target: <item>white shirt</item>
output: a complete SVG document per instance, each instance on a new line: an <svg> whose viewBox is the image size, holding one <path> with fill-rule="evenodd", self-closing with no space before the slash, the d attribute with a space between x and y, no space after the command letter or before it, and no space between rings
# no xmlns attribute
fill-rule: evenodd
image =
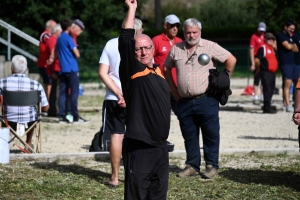
<svg viewBox="0 0 300 200"><path fill-rule="evenodd" d="M113 38L107 42L104 48L101 56L99 62L100 64L104 64L109 66L109 68L108 75L112 78L114 82L118 87L120 90L121 88L121 84L119 76L119 72L120 56L118 49L118 38ZM106 86L106 91L105 100L119 100L117 96L107 87Z"/></svg>

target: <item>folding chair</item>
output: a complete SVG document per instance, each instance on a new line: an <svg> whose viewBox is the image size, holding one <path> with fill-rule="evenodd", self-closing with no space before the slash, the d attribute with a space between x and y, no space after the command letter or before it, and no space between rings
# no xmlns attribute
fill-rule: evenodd
<svg viewBox="0 0 300 200"><path fill-rule="evenodd" d="M2 109L3 105L8 106L35 106L37 111L37 120L26 130L24 135L19 137L18 133L9 126L3 109L2 110L2 120L6 125L6 126L10 128L11 136L11 140L8 142L10 143L16 138L30 151L34 153L41 153L42 149L42 142L41 138L42 134L42 130L41 121L42 123L41 114L42 116L41 109L41 91L2 91L2 103L3 101ZM36 138L36 150L35 150L25 142L22 138L24 136L28 134L28 133L31 129L35 128ZM11 147L13 146L15 145L11 145Z"/></svg>

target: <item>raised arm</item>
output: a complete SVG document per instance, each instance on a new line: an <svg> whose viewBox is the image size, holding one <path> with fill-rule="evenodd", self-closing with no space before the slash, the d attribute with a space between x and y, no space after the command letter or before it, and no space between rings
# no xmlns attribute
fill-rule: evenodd
<svg viewBox="0 0 300 200"><path fill-rule="evenodd" d="M133 29L134 25L134 21L137 5L137 0L125 0L125 3L128 8L128 10L125 20L124 24L124 28L126 29L128 28Z"/></svg>
<svg viewBox="0 0 300 200"><path fill-rule="evenodd" d="M131 76L133 75L133 71L135 64L136 60L135 59L135 42L134 38L135 30L133 29L134 25L134 19L137 6L137 1L135 0L126 0L125 3L128 8L128 11L125 19L124 26L124 27L121 32L119 39L119 47L118 47L121 59L120 63L119 72L120 81L121 81L123 95L125 100L128 106L129 100L129 91L131 83Z"/></svg>

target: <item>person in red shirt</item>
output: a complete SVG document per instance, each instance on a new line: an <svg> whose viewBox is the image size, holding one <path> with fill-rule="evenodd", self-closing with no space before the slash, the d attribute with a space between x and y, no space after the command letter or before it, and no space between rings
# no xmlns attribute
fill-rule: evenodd
<svg viewBox="0 0 300 200"><path fill-rule="evenodd" d="M260 72L262 85L264 89L263 88L264 104L263 109L263 113L269 113L273 114L277 112L271 105L272 95L273 97L275 87L276 75L276 71L278 68L278 63L274 49L273 45L276 40L275 36L271 33L267 32L265 35L264 39L265 43L259 48L255 57L255 60L256 66Z"/></svg>
<svg viewBox="0 0 300 200"><path fill-rule="evenodd" d="M48 100L49 100L50 93L51 81L50 77L46 74L47 63L46 63L49 57L47 54L46 50L46 46L51 34L53 28L56 24L57 23L53 20L48 20L46 24L46 28L44 32L40 35L40 37L39 42L40 40L39 47L39 54L38 63L37 61L39 72L43 80L43 82L45 85L45 90Z"/></svg>
<svg viewBox="0 0 300 200"><path fill-rule="evenodd" d="M163 70L165 60L172 46L177 43L182 42L182 38L176 37L178 33L178 29L181 24L179 19L176 15L172 14L165 17L164 28L165 29L164 33L161 34L154 37L153 37L152 41L154 45L154 62L155 64L159 64L159 67L163 75L164 70L164 68ZM175 115L177 116L178 110L177 102L174 98L170 92L171 96L171 107ZM172 70L172 77L177 87L176 69L174 67Z"/></svg>
<svg viewBox="0 0 300 200"><path fill-rule="evenodd" d="M46 71L49 77L51 78L50 91L49 103L50 107L48 111L48 116L53 116L54 118L57 114L57 108L56 104L57 98L56 92L57 94L57 86L58 74L60 71L60 67L58 57L56 56L54 61L50 64L49 63L51 62L47 62L47 67ZM49 59L53 59L57 39L61 33L62 29L60 24L56 24L53 28L52 30L52 34L48 40L46 47L46 52Z"/></svg>
<svg viewBox="0 0 300 200"><path fill-rule="evenodd" d="M255 57L259 48L264 44L264 34L266 30L266 25L264 22L260 22L258 25L258 27L256 33L253 34L250 39L250 55L251 65L250 70L253 71L254 71L254 98L253 103L256 104L260 104L260 101L258 97L259 89L260 78L260 74L259 71L256 71L255 64ZM263 95L261 99L263 100ZM262 86L261 89L262 91Z"/></svg>

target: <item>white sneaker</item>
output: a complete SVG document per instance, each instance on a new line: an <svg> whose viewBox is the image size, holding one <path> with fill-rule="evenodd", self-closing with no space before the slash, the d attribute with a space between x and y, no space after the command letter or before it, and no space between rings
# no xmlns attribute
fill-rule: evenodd
<svg viewBox="0 0 300 200"><path fill-rule="evenodd" d="M283 106L283 111L288 112L294 112L294 109L292 105L288 105L290 106Z"/></svg>
<svg viewBox="0 0 300 200"><path fill-rule="evenodd" d="M286 111L289 112L294 112L294 109L292 105L288 105L290 106L287 106Z"/></svg>
<svg viewBox="0 0 300 200"><path fill-rule="evenodd" d="M73 122L73 116L71 114L67 114L69 115L66 115L66 119L71 123Z"/></svg>

